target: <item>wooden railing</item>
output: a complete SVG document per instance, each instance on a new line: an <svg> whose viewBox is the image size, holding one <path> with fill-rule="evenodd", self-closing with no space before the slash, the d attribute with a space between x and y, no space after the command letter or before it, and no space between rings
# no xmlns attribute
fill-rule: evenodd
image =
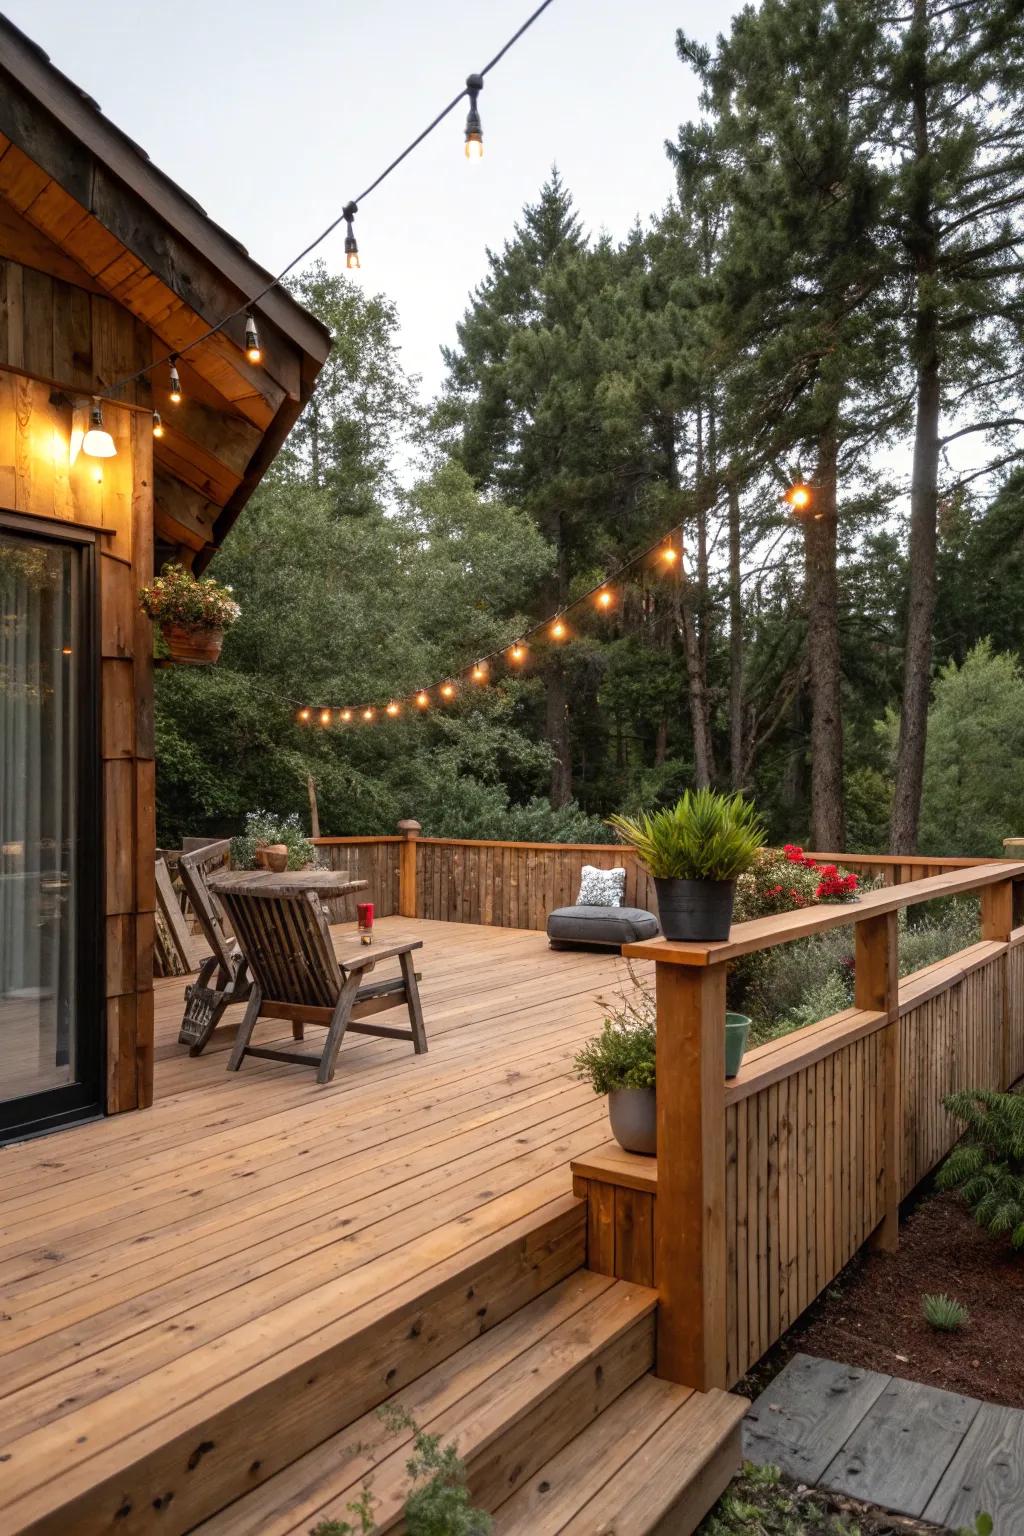
<svg viewBox="0 0 1024 1536"><path fill-rule="evenodd" d="M654 1207L653 1275L660 1294L658 1374L697 1388L732 1385L775 1342L868 1239L891 1249L898 1241L899 1202L946 1154L959 1132L941 1102L955 1088L1006 1088L1024 1072L1024 864L981 863L866 894L857 905L818 907L735 926L725 944L688 945L656 940L625 947L627 957L656 962L658 1150L656 1178L647 1181ZM843 926L855 927L854 1008L750 1051L737 1078L724 1080L725 979L730 959ZM981 942L899 981L897 911L903 907L975 892L981 899ZM614 1169L597 1174L611 1186L619 1182Z"/></svg>
<svg viewBox="0 0 1024 1536"><path fill-rule="evenodd" d="M615 844L553 844L421 837L418 823L409 820L398 835L375 837L323 837L315 840L330 868L345 869L369 882L366 898L375 902L379 913L543 931L549 911L575 902L584 863L602 868L625 867L627 874L624 904L656 911L653 883L631 850ZM832 861L895 885L972 866L985 861L956 859L909 860L878 855L815 854L822 861Z"/></svg>

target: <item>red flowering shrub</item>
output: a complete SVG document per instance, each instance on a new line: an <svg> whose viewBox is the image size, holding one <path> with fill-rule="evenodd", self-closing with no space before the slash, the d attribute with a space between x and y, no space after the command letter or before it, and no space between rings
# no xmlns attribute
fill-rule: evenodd
<svg viewBox="0 0 1024 1536"><path fill-rule="evenodd" d="M856 898L858 884L856 874L842 875L834 864L820 865L795 844L785 844L782 850L763 849L752 868L737 881L734 919L739 922L804 908L823 902L845 902Z"/></svg>

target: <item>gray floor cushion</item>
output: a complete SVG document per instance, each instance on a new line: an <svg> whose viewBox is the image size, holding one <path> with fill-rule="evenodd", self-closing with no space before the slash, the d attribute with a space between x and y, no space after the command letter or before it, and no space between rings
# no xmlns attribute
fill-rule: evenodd
<svg viewBox="0 0 1024 1536"><path fill-rule="evenodd" d="M642 909L622 906L568 906L551 911L547 919L547 935L553 948L565 944L585 944L599 947L618 948L624 943L656 937L660 932L658 921L652 914Z"/></svg>

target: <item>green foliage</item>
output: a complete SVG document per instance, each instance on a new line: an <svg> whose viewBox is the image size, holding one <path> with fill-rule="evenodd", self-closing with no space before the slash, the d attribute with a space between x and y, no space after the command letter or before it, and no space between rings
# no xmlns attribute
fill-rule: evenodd
<svg viewBox="0 0 1024 1536"><path fill-rule="evenodd" d="M741 922L793 910L814 904L821 875L805 863L794 863L781 849L766 849L760 850L750 869L741 874L737 880L734 907L734 921Z"/></svg>
<svg viewBox="0 0 1024 1536"><path fill-rule="evenodd" d="M618 1089L647 1089L655 1086L656 1020L655 999L650 987L630 968L631 991L623 989L614 1003L601 1000L606 1012L600 1034L590 1039L574 1058L574 1068L578 1078L590 1082L596 1094L603 1095Z"/></svg>
<svg viewBox="0 0 1024 1536"><path fill-rule="evenodd" d="M849 1509L837 1510L826 1492L796 1486L775 1467L747 1463L699 1527L697 1536L868 1536Z"/></svg>
<svg viewBox="0 0 1024 1536"><path fill-rule="evenodd" d="M952 1151L936 1178L940 1188L958 1191L979 1225L996 1237L1008 1237L1014 1250L1024 1250L1024 1095L979 1089L953 1093L943 1100L946 1109L965 1128L965 1137Z"/></svg>
<svg viewBox="0 0 1024 1536"><path fill-rule="evenodd" d="M227 628L238 620L241 610L232 595L232 589L209 577L197 578L176 562L164 566L162 573L139 592L139 603L144 613L158 624L175 624L187 629Z"/></svg>
<svg viewBox="0 0 1024 1536"><path fill-rule="evenodd" d="M686 790L673 807L629 817L614 814L608 821L626 844L634 849L653 877L716 881L733 881L751 866L765 840L764 826L753 804L739 795L727 796L708 789Z"/></svg>
<svg viewBox="0 0 1024 1536"><path fill-rule="evenodd" d="M912 910L902 909L898 915L899 975L904 976L944 959L960 950L978 942L980 937L980 913L977 897L951 898Z"/></svg>
<svg viewBox="0 0 1024 1536"><path fill-rule="evenodd" d="M1018 657L994 652L988 640L982 640L967 654L961 666L953 662L942 668L936 680L929 714L920 838L922 851L949 854L1002 854L1002 837L1013 835L1024 799L1024 677Z"/></svg>
<svg viewBox="0 0 1024 1536"><path fill-rule="evenodd" d="M263 810L256 810L247 813L244 832L231 840L231 856L233 867L240 869L252 869L257 867L256 853L258 849L275 844L284 844L288 850L288 869L295 870L302 869L314 861L315 847L306 837L297 815L281 817Z"/></svg>
<svg viewBox="0 0 1024 1536"><path fill-rule="evenodd" d="M921 1308L923 1317L934 1330L942 1332L957 1332L970 1322L969 1312L961 1303L944 1293L923 1294Z"/></svg>

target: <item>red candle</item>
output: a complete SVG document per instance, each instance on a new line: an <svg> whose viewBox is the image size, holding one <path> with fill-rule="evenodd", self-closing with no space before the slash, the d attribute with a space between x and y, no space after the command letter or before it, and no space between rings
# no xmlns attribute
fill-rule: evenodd
<svg viewBox="0 0 1024 1536"><path fill-rule="evenodd" d="M357 924L362 944L369 945L372 941L374 914L374 904L370 902L357 903Z"/></svg>

